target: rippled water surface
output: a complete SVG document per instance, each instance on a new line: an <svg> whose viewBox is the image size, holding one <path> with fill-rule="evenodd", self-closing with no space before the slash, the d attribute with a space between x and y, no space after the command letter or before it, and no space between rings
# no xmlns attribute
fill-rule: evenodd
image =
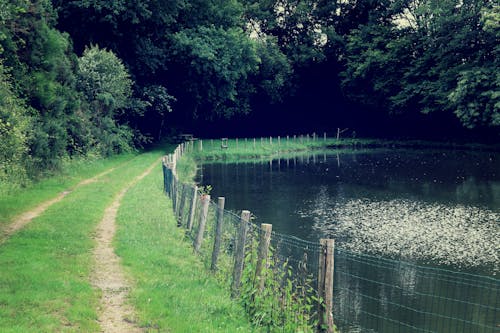
<svg viewBox="0 0 500 333"><path fill-rule="evenodd" d="M264 162L204 164L198 175L199 182L213 186L212 196L226 196L226 207L235 210L248 209L258 217L258 222L272 223L275 231L314 241L325 236L334 237L338 248L355 253L369 254L382 259L391 259L495 277L499 273L500 255L500 158L498 153L463 151L373 150L369 151L331 152L299 157L277 159ZM441 298L446 299L453 289L461 289L450 284L421 279L426 270L402 265L392 273L380 272L361 263L343 262L341 258L336 264L365 277L366 281L377 278L393 288L371 286L366 282L353 282L340 276L336 307L361 321L349 331L383 332L403 332L400 326L394 329L379 323L370 325L361 314L369 308L385 318L392 311L396 321L411 315L400 308L391 310L391 295L398 293L406 294L408 288L422 294L442 294ZM435 320L436 330L429 327L428 331L456 332L456 326L443 324L446 314ZM495 295L464 294L464 303L473 298L498 297L496 289ZM368 295L377 301L356 303L358 295ZM471 310L457 305L460 318ZM428 304L424 306L446 309L447 305ZM432 322L414 324L431 327ZM496 312L485 314L495 320ZM415 302L414 296L409 295L407 302ZM374 327L371 331L359 327Z"/></svg>
<svg viewBox="0 0 500 333"><path fill-rule="evenodd" d="M416 259L464 267L484 267L494 271L498 271L500 242L500 162L496 153L479 153L475 152L395 150L322 154L270 161L264 163L218 164L208 164L203 166L199 174L199 181L213 186L213 195L226 197L226 205L233 209L249 209L263 222L272 223L276 231L311 240L327 235L335 237L339 245L346 249L390 256Z"/></svg>

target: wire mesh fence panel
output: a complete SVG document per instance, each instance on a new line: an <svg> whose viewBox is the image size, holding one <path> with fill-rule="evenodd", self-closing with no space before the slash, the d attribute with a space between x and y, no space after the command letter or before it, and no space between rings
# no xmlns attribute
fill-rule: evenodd
<svg viewBox="0 0 500 333"><path fill-rule="evenodd" d="M498 306L499 286L498 279L418 265L412 263L380 258L338 250L335 255L334 314L337 323L343 332L484 332L498 332Z"/></svg>

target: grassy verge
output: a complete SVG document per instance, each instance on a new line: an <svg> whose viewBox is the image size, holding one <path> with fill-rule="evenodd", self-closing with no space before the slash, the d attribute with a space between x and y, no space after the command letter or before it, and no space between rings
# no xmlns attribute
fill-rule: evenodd
<svg viewBox="0 0 500 333"><path fill-rule="evenodd" d="M23 212L33 208L39 204L55 197L60 193L73 187L81 181L85 179L90 178L106 170L130 161L137 154L123 154L107 159L102 159L90 161L88 160L76 160L69 163L64 167L62 172L56 176L44 179L26 188L22 188L14 189L9 191L0 189L0 228L11 221L16 216Z"/></svg>
<svg viewBox="0 0 500 333"><path fill-rule="evenodd" d="M217 160L221 159L228 160L264 158L286 153L305 151L314 149L324 148L335 142L330 139L325 140L317 138L316 140L304 138L279 138L275 138L241 139L231 139L227 141L227 148L221 148L221 140L203 140L202 147L200 151L200 142L195 142L192 151L193 158L197 160Z"/></svg>
<svg viewBox="0 0 500 333"><path fill-rule="evenodd" d="M228 291L222 288L211 274L207 272L199 259L194 256L191 245L186 241L182 230L177 228L173 215L171 204L162 191L162 178L160 167L156 171L147 177L128 192L125 196L118 214L118 230L116 240L117 252L122 258L122 262L137 284L131 294L131 300L138 313L140 325L156 332L249 332L253 331L241 307L230 299Z"/></svg>
<svg viewBox="0 0 500 333"><path fill-rule="evenodd" d="M106 175L96 182L78 188L37 218L29 225L15 234L0 246L0 323L0 332L99 332L96 309L100 296L90 285L89 278L92 265L93 234L96 226L102 218L104 210L112 201L115 195L129 182L160 157L159 151L140 155ZM103 167L97 167L91 172L85 170L80 173L76 172L69 183L74 183L112 165L118 165L131 156L101 162Z"/></svg>
<svg viewBox="0 0 500 333"><path fill-rule="evenodd" d="M500 144L493 145L477 144L466 144L412 140L405 141L370 139L357 139L347 138L341 139L317 137L316 139L304 137L282 137L279 139L276 137L272 137L252 139L247 138L239 139L229 139L227 142L227 148L221 148L221 140L202 140L202 148L200 151L200 142L194 142L193 146L190 150L192 158L196 160L212 160L241 161L254 159L271 158L279 155L281 157L291 154L322 149L348 149L381 148L454 149L490 151L500 151Z"/></svg>

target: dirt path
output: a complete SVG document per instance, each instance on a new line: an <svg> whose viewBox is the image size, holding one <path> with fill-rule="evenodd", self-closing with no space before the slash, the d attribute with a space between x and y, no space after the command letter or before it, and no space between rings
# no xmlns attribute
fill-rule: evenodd
<svg viewBox="0 0 500 333"><path fill-rule="evenodd" d="M34 219L43 213L47 209L54 204L60 201L78 187L82 186L98 181L98 179L115 170L115 168L111 168L91 178L84 180L79 183L72 189L61 192L58 196L42 203L36 207L26 212L25 212L13 219L13 222L7 225L0 233L0 245L4 242L13 234L28 224Z"/></svg>
<svg viewBox="0 0 500 333"><path fill-rule="evenodd" d="M114 252L112 243L116 230L116 225L115 221L120 203L126 192L135 184L146 176L158 165L156 161L152 166L126 186L115 198L113 202L105 211L103 218L97 228L96 233L96 237L97 245L94 251L94 256L95 264L91 279L92 285L102 291L99 315L99 321L102 332L130 333L143 332L135 324L134 309L126 303L130 285L120 265L120 259Z"/></svg>

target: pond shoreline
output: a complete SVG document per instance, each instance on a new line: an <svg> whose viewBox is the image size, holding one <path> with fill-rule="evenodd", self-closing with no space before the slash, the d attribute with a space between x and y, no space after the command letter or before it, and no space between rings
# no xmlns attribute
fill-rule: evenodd
<svg viewBox="0 0 500 333"><path fill-rule="evenodd" d="M196 160L204 161L223 160L252 160L286 156L321 150L370 149L384 148L391 149L434 149L454 151L458 150L497 153L500 153L500 144L456 143L447 143L431 141L412 140L408 141L394 140L385 140L365 138L356 139L346 138L337 139L333 138L307 137L286 137L247 138L235 139L228 139L221 145L221 141L213 139L199 139L195 141L189 141L188 144L192 157Z"/></svg>

